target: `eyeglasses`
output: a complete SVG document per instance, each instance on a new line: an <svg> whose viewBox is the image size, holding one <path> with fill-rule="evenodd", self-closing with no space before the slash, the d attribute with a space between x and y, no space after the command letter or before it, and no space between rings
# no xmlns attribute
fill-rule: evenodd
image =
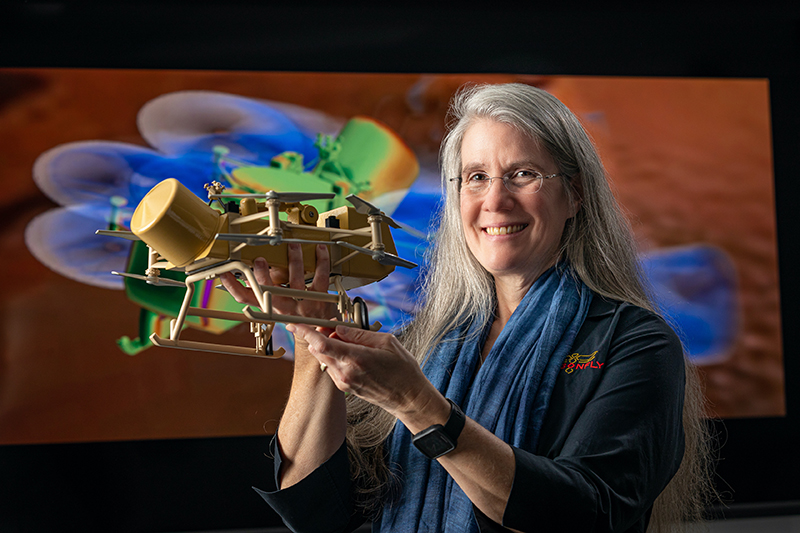
<svg viewBox="0 0 800 533"><path fill-rule="evenodd" d="M490 177L481 173L475 173L465 177L452 178L448 181L460 182L460 193L467 195L478 195L486 192L490 187L493 179L501 179L505 187L510 193L529 194L537 193L540 189L544 180L562 176L564 174L558 173L547 175L543 175L538 172L530 170L518 170L501 177Z"/></svg>

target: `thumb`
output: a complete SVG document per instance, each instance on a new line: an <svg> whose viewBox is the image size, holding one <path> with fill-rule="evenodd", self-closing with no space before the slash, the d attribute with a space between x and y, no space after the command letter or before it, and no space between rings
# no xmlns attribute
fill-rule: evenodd
<svg viewBox="0 0 800 533"><path fill-rule="evenodd" d="M373 347L378 347L382 345L381 340L382 333L372 331L358 328L344 326L338 325L335 330L336 336L343 341L356 344Z"/></svg>

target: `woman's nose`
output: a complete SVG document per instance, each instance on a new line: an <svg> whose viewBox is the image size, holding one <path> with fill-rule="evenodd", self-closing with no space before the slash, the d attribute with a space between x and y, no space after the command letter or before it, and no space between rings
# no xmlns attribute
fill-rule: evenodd
<svg viewBox="0 0 800 533"><path fill-rule="evenodd" d="M484 207L490 210L502 210L513 204L513 194L506 188L504 180L501 178L493 178L488 188L485 193L484 200Z"/></svg>

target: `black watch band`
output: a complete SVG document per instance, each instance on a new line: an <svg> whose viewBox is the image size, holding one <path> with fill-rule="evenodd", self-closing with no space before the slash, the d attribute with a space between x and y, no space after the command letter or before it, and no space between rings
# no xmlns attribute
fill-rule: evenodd
<svg viewBox="0 0 800 533"><path fill-rule="evenodd" d="M412 443L425 455L432 460L445 455L456 448L458 438L464 427L466 420L464 413L450 398L447 399L451 406L451 411L448 420L444 425L436 424L412 436Z"/></svg>

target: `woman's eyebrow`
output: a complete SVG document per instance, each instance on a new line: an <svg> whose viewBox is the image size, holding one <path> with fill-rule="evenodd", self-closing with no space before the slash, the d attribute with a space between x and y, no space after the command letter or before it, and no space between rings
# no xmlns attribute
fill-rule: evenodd
<svg viewBox="0 0 800 533"><path fill-rule="evenodd" d="M503 173L516 169L530 169L540 171L544 168L539 164L531 160L523 160L506 164L504 168L508 169ZM478 162L473 162L462 166L461 174L463 174L472 172L478 170L485 170L486 164Z"/></svg>
<svg viewBox="0 0 800 533"><path fill-rule="evenodd" d="M486 166L480 163L471 163L466 165L462 166L461 173L463 174L472 172L476 170L480 170L484 168Z"/></svg>

